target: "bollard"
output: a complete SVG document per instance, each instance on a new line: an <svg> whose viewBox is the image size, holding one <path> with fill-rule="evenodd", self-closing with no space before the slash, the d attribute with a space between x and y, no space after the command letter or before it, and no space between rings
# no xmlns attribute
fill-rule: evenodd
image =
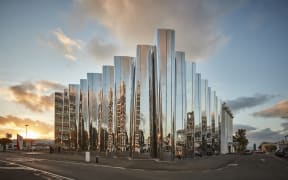
<svg viewBox="0 0 288 180"><path fill-rule="evenodd" d="M90 162L90 152L86 152L85 155L85 160L86 162Z"/></svg>
<svg viewBox="0 0 288 180"><path fill-rule="evenodd" d="M99 163L99 158L100 157L96 156L96 163Z"/></svg>

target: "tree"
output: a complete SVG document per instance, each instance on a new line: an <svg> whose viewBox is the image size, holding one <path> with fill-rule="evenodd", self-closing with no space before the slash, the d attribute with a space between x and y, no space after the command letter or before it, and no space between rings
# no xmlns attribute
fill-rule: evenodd
<svg viewBox="0 0 288 180"><path fill-rule="evenodd" d="M6 145L12 143L12 141L8 138L0 138L0 143L3 147L3 152L6 151Z"/></svg>
<svg viewBox="0 0 288 180"><path fill-rule="evenodd" d="M239 152L243 152L245 151L248 144L249 143L247 138L246 135L246 129L238 129L238 131L237 131L235 136L233 136L233 142L236 142L237 146L236 144L236 151Z"/></svg>

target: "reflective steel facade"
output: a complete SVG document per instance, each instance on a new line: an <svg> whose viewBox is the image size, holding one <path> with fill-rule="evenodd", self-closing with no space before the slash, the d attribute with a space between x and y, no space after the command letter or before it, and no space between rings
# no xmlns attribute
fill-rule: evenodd
<svg viewBox="0 0 288 180"><path fill-rule="evenodd" d="M194 141L195 135L194 137L195 127L195 116L196 114L195 109L196 104L195 103L195 98L196 82L195 84L196 76L196 64L190 61L186 61L185 65L186 69L186 82L185 80L186 88L186 116L185 133L186 139L185 137L186 142L185 149L185 156L191 156L194 152Z"/></svg>
<svg viewBox="0 0 288 180"><path fill-rule="evenodd" d="M99 92L102 88L102 74L100 73L87 73L88 91L88 105L89 113L90 139L90 143L92 150L100 149L98 147L97 149L98 141L98 112L99 110L98 105L98 94ZM99 97L100 98L99 101L101 101L101 97Z"/></svg>
<svg viewBox="0 0 288 180"><path fill-rule="evenodd" d="M186 104L187 106L186 91L186 72L185 53L183 52L178 52L177 50L176 55L176 84L175 82L176 90L176 109L175 114L176 112L175 118L176 116L175 122L176 120L175 125L176 131L174 139L175 139L175 151L177 156L183 155L186 144L185 127L187 123L187 111ZM190 121L190 116L189 119ZM186 130L187 132L187 127Z"/></svg>
<svg viewBox="0 0 288 180"><path fill-rule="evenodd" d="M184 52L175 51L175 31L168 29L157 29L155 39L155 45L137 45L136 58L125 56L114 56L114 66L103 66L102 73L87 73L87 79L80 79L80 85L71 85L62 92L55 93L55 143L67 149L96 151L101 154L112 155L130 156L134 158L158 158L162 160L173 160L175 156L191 158L198 152L204 154L209 151L216 152L221 152L221 146L231 140L232 121L226 122L227 117L223 113L222 103L214 90L208 86L208 80L201 79L201 74L196 72L196 64L186 60ZM228 138L223 139L223 134Z"/></svg>
<svg viewBox="0 0 288 180"><path fill-rule="evenodd" d="M115 144L117 152L123 152L131 150L131 136L132 138L131 129L131 122L132 124L131 118L132 118L130 113L133 94L132 93L133 84L132 81L133 77L132 75L135 58L127 56L115 56L114 59L115 72L114 76L115 84L115 100L114 98L115 106L115 112L116 110L115 117Z"/></svg>
<svg viewBox="0 0 288 180"><path fill-rule="evenodd" d="M62 92L55 92L54 97L54 120L55 118L54 125L54 129L55 141L55 145L61 146L63 137L63 117L62 119L63 113L63 107L64 109L63 102L64 102L63 99L64 93Z"/></svg>
<svg viewBox="0 0 288 180"><path fill-rule="evenodd" d="M65 149L69 149L70 147L70 130L69 113L69 94L68 89L64 89L63 106L63 111L62 120L63 124L62 125L63 129L62 136L62 147Z"/></svg>
<svg viewBox="0 0 288 180"><path fill-rule="evenodd" d="M215 140L216 128L215 124L216 118L216 110L217 112L216 107L217 107L216 104L216 93L217 92L213 91L211 93L211 105L210 103L211 107L210 106L211 113L210 111L211 119L211 145L212 149L216 150L214 149L216 149L215 146Z"/></svg>
<svg viewBox="0 0 288 180"><path fill-rule="evenodd" d="M194 115L195 125L194 142L194 150L199 152L200 146L202 143L202 124L201 107L201 74L197 73L195 77L195 111Z"/></svg>
<svg viewBox="0 0 288 180"><path fill-rule="evenodd" d="M157 158L157 135L156 128L157 124L156 107L156 92L154 82L155 76L154 72L156 56L156 50L155 46L145 45L137 45L137 55L135 65L135 79L134 106L133 111L134 119L133 117L134 122L132 128L132 149L134 157L146 157Z"/></svg>
<svg viewBox="0 0 288 180"><path fill-rule="evenodd" d="M90 127L89 118L88 99L88 84L86 79L80 79L80 103L79 118L81 126L80 134L80 138L81 140L80 145L82 150L90 150L91 145L90 144L91 140L90 139Z"/></svg>
<svg viewBox="0 0 288 180"><path fill-rule="evenodd" d="M211 87L208 87L207 90L207 131L206 135L207 143L207 150L210 150L212 147L212 127L211 112L212 106L211 108L212 96L212 92Z"/></svg>
<svg viewBox="0 0 288 180"><path fill-rule="evenodd" d="M102 115L99 119L99 129L100 135L99 139L100 151L108 151L110 152L115 150L114 139L115 135L114 126L114 99L115 93L114 95L115 90L114 79L114 67L112 66L103 66L102 87L102 91L99 92L98 95L100 98L102 95L102 101L99 101L101 105L102 111ZM101 115L100 111L99 114Z"/></svg>
<svg viewBox="0 0 288 180"><path fill-rule="evenodd" d="M175 60L175 31L167 29L158 29L156 33L156 37L157 65L157 100L158 122L157 132L158 136L157 146L158 154L159 159L167 159L173 160L174 158L175 145L174 141L176 110L175 105L176 97L175 74L175 69L176 65Z"/></svg>
<svg viewBox="0 0 288 180"><path fill-rule="evenodd" d="M80 94L80 89L78 84L69 84L69 117L70 135L70 148L73 149L78 149L80 148L79 139L79 133L78 135L79 129L79 112Z"/></svg>

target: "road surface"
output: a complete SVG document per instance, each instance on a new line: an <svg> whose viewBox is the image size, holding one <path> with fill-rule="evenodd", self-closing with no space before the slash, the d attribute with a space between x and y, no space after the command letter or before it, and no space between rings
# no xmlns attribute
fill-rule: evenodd
<svg viewBox="0 0 288 180"><path fill-rule="evenodd" d="M91 163L85 163L84 161L58 160L41 156L27 156L15 153L0 153L0 179L65 179L69 180L76 179L84 180L87 179L108 179L122 179L129 180L142 179L167 180L171 179L184 180L198 179L221 180L235 180L239 179L244 180L248 179L259 180L271 179L276 180L288 180L288 163L287 159L282 159L272 155L261 154L251 155L234 155L212 158L207 160L187 161L171 163L168 167L162 164L164 163L156 164L160 168L149 169L149 161L136 161L122 160L122 166L119 160L116 166L111 165ZM134 163L136 167L142 167L140 168L133 168L124 164ZM201 163L201 161L206 163L204 167ZM175 169L171 169L174 165ZM224 161L221 163L218 161Z"/></svg>

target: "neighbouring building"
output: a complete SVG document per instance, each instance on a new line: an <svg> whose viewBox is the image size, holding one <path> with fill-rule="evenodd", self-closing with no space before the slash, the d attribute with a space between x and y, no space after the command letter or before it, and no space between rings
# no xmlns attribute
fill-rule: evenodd
<svg viewBox="0 0 288 180"><path fill-rule="evenodd" d="M220 146L220 150L221 154L231 153L234 152L233 145L233 115L230 109L226 104L227 103L223 103L221 109L221 133Z"/></svg>

